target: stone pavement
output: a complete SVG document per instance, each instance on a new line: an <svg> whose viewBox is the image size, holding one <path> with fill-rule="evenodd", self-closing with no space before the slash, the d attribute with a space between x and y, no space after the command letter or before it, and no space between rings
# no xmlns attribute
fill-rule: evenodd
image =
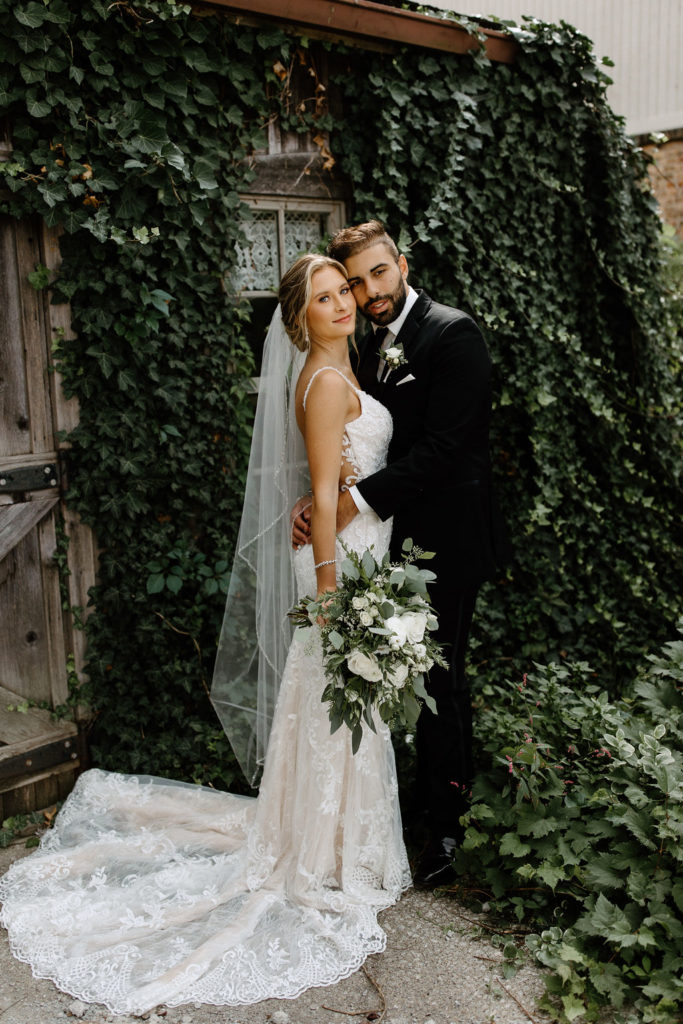
<svg viewBox="0 0 683 1024"><path fill-rule="evenodd" d="M548 1020L534 1005L544 988L541 971L528 964L513 977L505 980L501 971L502 951L485 938L477 922L486 922L486 916L474 913L453 897L409 890L400 902L379 916L388 938L386 952L368 957L365 969L331 987L309 989L296 1000L268 1000L246 1007L221 1007L189 1004L171 1009L161 1007L143 1017L150 1024L362 1024L369 1020L386 1024L528 1024L529 1020L542 1024ZM51 982L33 979L29 966L12 959L5 931L0 936L0 1024L140 1024L140 1018L109 1014L105 1007L85 1004L57 990ZM28 853L22 839L0 853L0 875L13 860Z"/></svg>

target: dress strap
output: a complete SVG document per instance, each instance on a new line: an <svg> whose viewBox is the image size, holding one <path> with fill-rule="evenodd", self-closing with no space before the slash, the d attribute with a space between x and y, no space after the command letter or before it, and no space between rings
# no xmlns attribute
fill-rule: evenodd
<svg viewBox="0 0 683 1024"><path fill-rule="evenodd" d="M354 391L357 395L361 394L360 389L355 386L341 370L333 366L324 366L317 369L312 375L306 387L303 398L303 408L305 412L307 398L313 382L317 376L317 375L326 370L333 370L341 376Z"/></svg>

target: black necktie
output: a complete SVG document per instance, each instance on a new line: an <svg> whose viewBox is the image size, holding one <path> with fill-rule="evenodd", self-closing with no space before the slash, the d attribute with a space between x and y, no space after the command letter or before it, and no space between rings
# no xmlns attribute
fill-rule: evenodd
<svg viewBox="0 0 683 1024"><path fill-rule="evenodd" d="M381 347L388 333L389 328L385 326L377 329L374 333L374 339L379 351Z"/></svg>
<svg viewBox="0 0 683 1024"><path fill-rule="evenodd" d="M376 374L378 381L381 381L386 368L382 351L382 346L389 332L388 327L384 326L377 329L374 333L374 342L376 346L375 351L378 355L377 369ZM382 372L378 373L380 365L382 366Z"/></svg>

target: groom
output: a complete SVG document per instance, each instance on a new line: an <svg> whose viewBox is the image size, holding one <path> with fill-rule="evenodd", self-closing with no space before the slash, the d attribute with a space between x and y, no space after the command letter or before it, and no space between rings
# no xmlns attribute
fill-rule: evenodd
<svg viewBox="0 0 683 1024"><path fill-rule="evenodd" d="M508 556L505 530L492 488L488 438L491 403L490 360L481 332L471 318L459 310L438 304L408 285L408 264L380 222L373 221L336 232L328 247L328 254L345 265L356 305L373 326L361 343L356 373L361 388L378 398L393 415L394 429L386 467L339 495L338 528L342 530L358 512L371 508L384 520L393 515L392 556L399 559L403 540L409 537L420 547L437 553L429 566L438 576L430 591L439 619L438 639L445 644L450 666L430 670L427 688L437 703L437 716L424 706L417 725L417 806L425 812L430 839L417 868L415 883L434 887L451 881L451 854L463 836L459 816L465 812L473 774L471 697L465 676L465 654L478 588ZM307 528L298 518L294 540L302 541Z"/></svg>

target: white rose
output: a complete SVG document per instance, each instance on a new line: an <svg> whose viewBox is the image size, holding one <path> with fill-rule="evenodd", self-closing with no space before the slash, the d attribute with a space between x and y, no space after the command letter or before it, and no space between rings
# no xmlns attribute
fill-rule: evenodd
<svg viewBox="0 0 683 1024"><path fill-rule="evenodd" d="M425 657L426 653L426 646L422 643L414 643L413 648L414 656L422 661Z"/></svg>
<svg viewBox="0 0 683 1024"><path fill-rule="evenodd" d="M402 647L407 641L407 631L406 626L403 621L404 616L393 615L386 619L384 623L385 627L392 631L393 635L388 637L388 643L392 649L397 649Z"/></svg>
<svg viewBox="0 0 683 1024"><path fill-rule="evenodd" d="M360 610L365 609L368 605L368 599L363 596L357 596L352 598L352 605L355 609Z"/></svg>
<svg viewBox="0 0 683 1024"><path fill-rule="evenodd" d="M355 651L347 657L347 663L351 672L370 682L379 682L382 678L382 672L376 659L375 658L360 651Z"/></svg>
<svg viewBox="0 0 683 1024"><path fill-rule="evenodd" d="M359 618L362 625L366 626L370 626L373 622L373 616L367 611L361 611Z"/></svg>
<svg viewBox="0 0 683 1024"><path fill-rule="evenodd" d="M398 663L388 674L388 679L392 686L393 686L397 689L401 688L405 683L409 673L408 666L404 663Z"/></svg>
<svg viewBox="0 0 683 1024"><path fill-rule="evenodd" d="M385 360L389 362L394 361L400 358L401 354L401 350L397 347L390 347L385 350Z"/></svg>
<svg viewBox="0 0 683 1024"><path fill-rule="evenodd" d="M410 642L414 644L418 644L422 641L427 623L427 615L423 612L413 612L409 611L402 614L401 618L403 622L407 637Z"/></svg>

